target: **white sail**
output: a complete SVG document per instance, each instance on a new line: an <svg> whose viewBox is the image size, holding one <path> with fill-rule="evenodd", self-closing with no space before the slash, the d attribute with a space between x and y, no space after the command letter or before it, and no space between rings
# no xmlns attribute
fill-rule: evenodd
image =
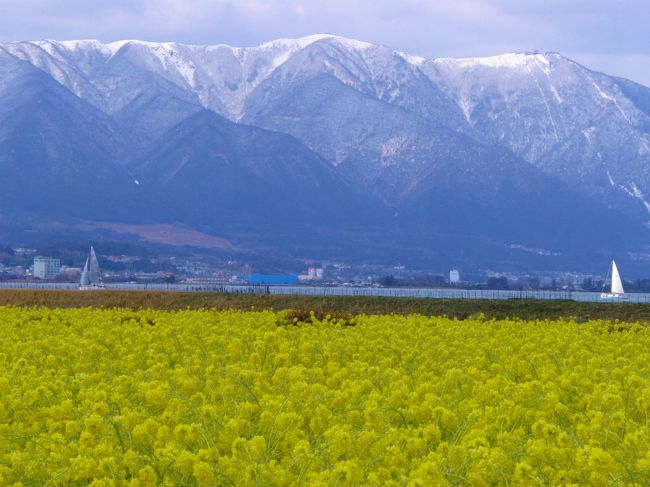
<svg viewBox="0 0 650 487"><path fill-rule="evenodd" d="M101 278L101 274L98 262L98 260L93 247L91 245L91 250L89 264L89 279L90 285L98 286L102 284Z"/></svg>
<svg viewBox="0 0 650 487"><path fill-rule="evenodd" d="M80 279L79 289L84 290L99 289L104 288L101 278L101 274L98 262L98 260L93 247L91 246L90 256L86 260Z"/></svg>
<svg viewBox="0 0 650 487"><path fill-rule="evenodd" d="M80 286L84 287L90 285L89 275L88 268L89 259L87 257L81 276L80 282Z"/></svg>
<svg viewBox="0 0 650 487"><path fill-rule="evenodd" d="M612 261L612 267L611 290L611 294L616 295L623 295L624 291L621 279L616 265L614 261Z"/></svg>

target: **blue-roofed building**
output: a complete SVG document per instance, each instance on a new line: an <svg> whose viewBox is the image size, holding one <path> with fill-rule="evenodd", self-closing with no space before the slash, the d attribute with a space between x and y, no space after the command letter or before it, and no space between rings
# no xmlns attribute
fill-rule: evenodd
<svg viewBox="0 0 650 487"><path fill-rule="evenodd" d="M293 285L298 283L298 276L293 274L270 275L253 273L247 275L247 282L250 284Z"/></svg>

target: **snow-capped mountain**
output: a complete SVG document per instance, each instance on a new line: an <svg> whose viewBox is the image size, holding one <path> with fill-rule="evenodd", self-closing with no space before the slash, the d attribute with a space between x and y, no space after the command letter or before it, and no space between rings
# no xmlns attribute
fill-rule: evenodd
<svg viewBox="0 0 650 487"><path fill-rule="evenodd" d="M650 219L650 88L595 72L556 53L513 53L485 58L425 59L381 46L331 35L315 35L297 39L281 39L252 47L204 46L136 41L37 41L0 44L0 168L6 176L2 184L13 196L17 181L34 181L33 173L44 175L39 187L63 188L93 161L117 179L108 186L119 189L117 201L129 201L135 211L114 211L135 221L190 220L211 232L227 232L234 239L264 225L270 241L287 243L275 231L288 219L309 228L315 244L304 244L312 251L342 257L352 241L358 247L358 233L372 234L376 258L402 260L406 248L419 258L430 253L431 242L446 241L436 261L453 254L457 246L484 248L508 261L513 248L552 246L551 256L579 248L605 252L613 242L596 235L607 222L629 241L635 255L644 254L645 225ZM3 203L19 212L38 212L43 205L29 203L17 208L15 196ZM100 218L92 212L76 211L74 218ZM405 242L394 242L388 234L397 230ZM237 207L250 223L247 227L237 215ZM332 227L342 229L328 240ZM57 117L70 122L57 126ZM71 207L76 201L66 192Z"/></svg>
<svg viewBox="0 0 650 487"><path fill-rule="evenodd" d="M241 117L246 98L260 83L294 54L313 43L330 37L325 35L317 35L299 39L283 39L248 48L238 48L225 45L200 46L179 44L171 42L159 43L131 40L103 44L96 40L23 42L4 44L3 48L12 54L51 74L55 79L82 98L87 99L109 113L118 111L135 98L143 86L132 83L146 72L152 81L157 77L171 84L163 88L171 90L181 89L193 101L228 118L235 120ZM132 81L126 85L120 84L122 80Z"/></svg>
<svg viewBox="0 0 650 487"><path fill-rule="evenodd" d="M647 192L650 182L648 169L650 161L650 112L648 108L650 90L634 83L592 71L556 53L518 53L486 58L464 59L437 59L420 62L420 68L461 108L468 123L492 143L505 146L528 162L572 184L578 185L589 194L599 197L626 194L639 200L638 208L647 205L641 191L633 189L641 187Z"/></svg>

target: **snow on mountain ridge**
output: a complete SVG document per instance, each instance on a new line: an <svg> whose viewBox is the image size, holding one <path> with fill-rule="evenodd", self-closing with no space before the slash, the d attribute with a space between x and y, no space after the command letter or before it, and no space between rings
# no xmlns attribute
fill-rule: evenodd
<svg viewBox="0 0 650 487"><path fill-rule="evenodd" d="M455 102L470 126L476 127L477 108L487 93L498 94L507 105L524 101L517 94L522 89L540 103L554 142L566 135L569 127L562 128L563 113L571 114L557 107L576 96L576 87L598 93L602 108L612 106L627 123L633 124L636 116L634 108L607 77L594 72L554 52L518 52L486 57L455 58L443 57L429 59L394 50L388 47L329 34L316 34L295 39L281 38L250 47L234 47L224 44L202 45L134 40L122 40L106 43L95 40L42 41L2 44L13 54L49 73L60 83L110 113L120 109L138 93L120 90L121 78L133 76L128 71L111 72L112 79L101 79L97 76L106 76L104 66L118 55L130 65L163 78L177 86L204 107L236 121L241 120L249 96L277 70L300 52L317 43L325 43L325 58L312 64L305 57L281 75L286 78L297 69L311 76L321 72L334 75L347 85L390 103L408 106L409 83L421 72ZM526 150L525 158L532 160L538 152L523 139L511 147L519 154ZM398 56L413 68L409 70L393 60ZM497 106L491 103L490 117L503 116L496 113ZM508 137L509 127L503 134Z"/></svg>
<svg viewBox="0 0 650 487"><path fill-rule="evenodd" d="M344 48L351 53L359 53L377 46L372 44L329 34L317 34L296 39L279 39L251 47L233 47L225 44L203 46L175 43L156 43L144 41L117 41L107 45L114 56L126 46L139 46L154 55L159 61L162 69L158 74L178 84L176 74L182 78L186 88L190 88L199 99L204 107L214 110L235 121L240 119L243 115L245 101L251 92L277 69L302 50L319 41L328 41ZM226 107L225 112L219 107Z"/></svg>
<svg viewBox="0 0 650 487"><path fill-rule="evenodd" d="M518 52L486 57L458 58L443 57L428 59L393 50L388 47L329 34L316 34L295 39L281 38L250 47L234 47L224 44L202 45L134 40L122 40L104 44L95 40L43 41L3 44L9 51L52 75L60 83L111 114L136 97L138 92L121 90L122 80L132 76L130 65L163 78L177 86L204 107L236 121L243 117L247 101L256 88L300 52L317 43L323 43L323 49L317 49L284 68L278 79L289 79L297 73L309 76L325 73L333 75L347 85L386 102L413 109L408 100L410 88L421 72L455 104L471 127L491 131L494 142L503 143L529 161L533 161L570 133L588 128L588 118L595 116L581 104L575 105L576 96L587 96L590 106L615 110L626 123L633 125L642 118L632 104L609 77L592 71L554 52ZM522 103L540 108L534 122L542 129L535 137L522 136L514 125L521 123L516 112ZM110 72L111 79L97 78L106 75L103 65L119 56L124 62ZM396 58L403 59L407 64L395 63Z"/></svg>
<svg viewBox="0 0 650 487"><path fill-rule="evenodd" d="M460 68L469 68L475 66L479 66L495 68L524 68L532 62L536 62L545 67L547 73L550 66L549 57L561 57L556 52L548 52L543 54L535 52L516 52L484 57L457 58L443 57L431 59L432 63L449 63L457 65Z"/></svg>
<svg viewBox="0 0 650 487"><path fill-rule="evenodd" d="M95 89L103 91L105 97L111 98L111 90L117 83L96 80L97 63L106 63L123 53L131 63L146 71L151 71L196 96L203 107L213 110L235 121L241 119L247 98L261 83L296 54L315 43L323 42L342 50L341 55L349 57L358 69L359 80L341 79L347 84L357 87L360 83L373 88L379 97L391 103L396 101L400 93L399 87L387 81L403 78L387 60L391 55L400 57L417 70L424 69L425 65L445 65L453 69L468 69L474 65L511 68L526 65L532 57L548 76L549 68L548 54L513 53L485 58L446 58L428 59L393 50L384 46L330 34L316 34L295 39L281 38L250 47L233 47L226 44L218 44L205 46L172 42L156 42L137 40L122 40L106 43L94 40L42 41L18 44L24 46L30 44L39 47L54 59L54 64L40 55L21 53L21 57L53 75L59 82L83 97L82 78ZM470 124L472 103L456 100ZM111 107L110 100L106 109L111 112L121 107ZM555 100L561 100L560 95L552 88ZM325 60L324 70L333 70ZM345 67L340 74L349 77ZM85 64L78 65L82 57ZM86 86L85 92L93 90Z"/></svg>
<svg viewBox="0 0 650 487"><path fill-rule="evenodd" d="M93 97L92 88L88 89L90 84L86 78L83 70L79 65L78 55L70 56L65 53L78 53L74 49L79 49L83 44L85 53L92 51L85 46L92 46L93 49L103 52L102 56L106 56L106 48L98 41L91 40L87 41L62 41L45 40L29 42L14 42L0 45L4 47L6 51L17 58L27 62L51 75L57 82L66 87L81 98Z"/></svg>
<svg viewBox="0 0 650 487"><path fill-rule="evenodd" d="M105 44L98 40L92 39L87 40L75 40L61 41L51 40L36 42L40 45L46 45L44 44L54 45L59 45L64 47L69 50L74 50L93 49L100 50L109 54L110 50L110 44Z"/></svg>
<svg viewBox="0 0 650 487"><path fill-rule="evenodd" d="M103 43L97 39L59 41L55 40L25 41L42 47L49 51L48 45L57 45L62 46L69 50L94 49L114 54L127 44L137 44L148 48L167 49L182 48L189 49L212 50L226 48L232 50L241 60L248 53L254 51L265 52L284 49L289 55L314 43L326 39L335 41L349 48L359 50L381 47L381 45L359 40L331 34L314 34L297 38L282 38L261 43L255 46L238 47L227 44L213 44L203 45L172 42L158 42L133 39L113 41L108 43ZM484 57L453 58L449 57L428 58L401 51L394 51L412 64L418 66L428 61L439 62L454 62L468 66L474 64L497 67L510 67L521 66L532 57L539 61L548 65L547 55L559 55L554 52L539 53L535 52L516 52ZM11 44L20 44L25 42L19 42Z"/></svg>

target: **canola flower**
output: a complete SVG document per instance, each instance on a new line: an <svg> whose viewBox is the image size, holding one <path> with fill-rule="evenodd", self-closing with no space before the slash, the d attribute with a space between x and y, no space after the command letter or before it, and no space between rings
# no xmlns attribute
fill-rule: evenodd
<svg viewBox="0 0 650 487"><path fill-rule="evenodd" d="M352 326L343 326L335 317L294 324L284 312L151 311L72 309L25 309L0 306L0 486L429 486L650 485L650 331L641 325L599 322L490 320L479 317L462 321L422 316L357 316Z"/></svg>

